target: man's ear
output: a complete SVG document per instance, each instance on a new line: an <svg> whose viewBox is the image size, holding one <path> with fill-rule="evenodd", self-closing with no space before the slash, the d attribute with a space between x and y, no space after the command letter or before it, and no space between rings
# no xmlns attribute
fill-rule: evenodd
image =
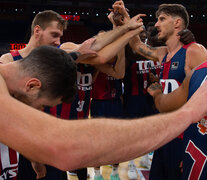
<svg viewBox="0 0 207 180"><path fill-rule="evenodd" d="M42 30L40 26L38 25L37 24L34 28L34 33L35 37L39 37Z"/></svg>
<svg viewBox="0 0 207 180"><path fill-rule="evenodd" d="M175 29L182 27L183 20L182 19L178 17L178 18L175 19Z"/></svg>
<svg viewBox="0 0 207 180"><path fill-rule="evenodd" d="M39 92L39 91L42 86L42 84L40 80L36 78L32 78L28 80L25 85L25 89L27 93L34 93Z"/></svg>

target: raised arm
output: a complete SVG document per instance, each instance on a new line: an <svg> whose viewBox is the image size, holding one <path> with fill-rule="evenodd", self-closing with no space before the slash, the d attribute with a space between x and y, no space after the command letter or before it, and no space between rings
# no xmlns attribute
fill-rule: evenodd
<svg viewBox="0 0 207 180"><path fill-rule="evenodd" d="M187 101L188 94L188 90L190 78L192 74L193 73L191 73L187 75L182 84L179 88L176 89L172 92L167 94L163 94L162 90L162 86L158 83L154 83L149 86L148 89L148 93L153 97L155 104L156 108L161 112L169 112L177 109L184 105Z"/></svg>
<svg viewBox="0 0 207 180"><path fill-rule="evenodd" d="M97 52L97 56L83 59L77 59L76 63L91 64L103 64L109 61L116 56L119 51L129 42L129 40L137 34L138 34L143 30L142 27L142 22L140 22L139 25L140 27L134 30L132 30L126 33L122 36L116 40L99 51ZM65 43L61 46L62 49L67 51L68 53L78 49L81 46L73 43ZM63 45L64 45L64 49L63 46Z"/></svg>
<svg viewBox="0 0 207 180"><path fill-rule="evenodd" d="M3 80L0 76L0 98L1 104L0 113L1 117L0 126L0 141L29 158L43 163L51 165L64 170L70 170L83 167L96 166L103 164L113 164L116 162L122 162L137 157L161 146L171 140L185 130L190 124L199 121L207 112L207 105L206 101L207 95L207 82L204 83L184 106L180 109L171 113L157 115L131 121L127 120L118 120L102 119L69 121L61 120L30 107L16 100L10 96Z"/></svg>
<svg viewBox="0 0 207 180"><path fill-rule="evenodd" d="M95 65L95 66L98 70L111 76L117 79L122 79L124 77L125 73L125 49L123 49L125 48L121 49L117 56L117 59L114 59L115 63L111 64L113 63L107 63L100 65Z"/></svg>
<svg viewBox="0 0 207 180"><path fill-rule="evenodd" d="M95 39L96 39L92 45L91 46L91 50L95 51L99 51L100 50L107 45L111 43L119 37L130 30L136 29L140 27L141 25L139 24L143 21L141 21L141 16L142 18L143 14L138 14L131 19L124 25L116 28L112 30L101 34L96 36ZM64 42L61 46L61 48L64 47L64 50L67 51L67 41L66 44Z"/></svg>
<svg viewBox="0 0 207 180"><path fill-rule="evenodd" d="M123 34L127 32L131 29L134 29L134 25L133 27L132 24L126 24L125 26L117 27L117 28L106 32L96 36L96 40L92 46L92 49L96 51L98 51L107 45L111 43L119 37L123 35Z"/></svg>
<svg viewBox="0 0 207 180"><path fill-rule="evenodd" d="M124 77L125 73L125 50L124 48L120 50L115 58L112 59L112 62L107 63L100 65L95 65L96 69L97 69L102 72L107 74L117 79L122 79ZM113 20L114 13L112 10L108 16L108 18L112 24L113 25L113 29L117 28L117 27Z"/></svg>
<svg viewBox="0 0 207 180"><path fill-rule="evenodd" d="M163 57L166 52L166 47L157 47L155 48L150 46L146 44L141 41L139 36L137 34L137 36L130 40L130 45L133 50L137 53L147 58L152 60L161 62ZM119 12L122 16L115 17L114 20L115 21L119 24L123 24L128 23L129 19L130 19L126 8L125 7L124 2L121 0L117 1L116 1L113 6L113 9L115 12ZM121 19L116 19L119 18Z"/></svg>
<svg viewBox="0 0 207 180"><path fill-rule="evenodd" d="M90 59L86 59L80 62L82 63L95 64L103 64L109 61L114 57L115 57L120 50L125 47L125 46L129 41L132 38L137 34L138 34L142 31L142 27L139 28L134 30L132 30L130 31L125 34L119 38L115 41L108 45L98 52L98 57L95 57Z"/></svg>
<svg viewBox="0 0 207 180"><path fill-rule="evenodd" d="M162 59L166 53L167 52L167 48L165 46L159 47L153 47L144 43L141 41L139 36L136 36L136 37L132 39L129 43L130 43L130 45L135 52L147 58L148 59L150 59L154 61L159 61L161 64Z"/></svg>

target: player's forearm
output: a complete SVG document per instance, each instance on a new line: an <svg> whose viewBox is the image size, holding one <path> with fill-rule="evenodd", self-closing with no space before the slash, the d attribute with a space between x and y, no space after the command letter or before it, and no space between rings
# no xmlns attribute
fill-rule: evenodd
<svg viewBox="0 0 207 180"><path fill-rule="evenodd" d="M125 63L126 65L125 58L125 48L121 49L117 56L117 60L114 66L114 70L116 73L116 77L117 79L121 79L124 78L125 72Z"/></svg>
<svg viewBox="0 0 207 180"><path fill-rule="evenodd" d="M96 40L92 46L91 49L95 51L99 51L100 50L107 45L111 43L119 37L129 30L129 27L126 23L126 25L118 27L113 30L107 32L103 34L97 36L96 39Z"/></svg>
<svg viewBox="0 0 207 180"><path fill-rule="evenodd" d="M159 115L138 120L110 120L104 119L68 121L58 119L36 110L17 101L12 98L6 98L0 97L2 103L6 100L1 109L0 134L0 141L5 144L16 150L27 157L42 163L51 165L64 170L76 169L82 167L95 166L103 164L112 164L115 162L122 162L137 157L158 147L169 141L187 128L191 121L190 113L185 113L185 111L179 111L166 115Z"/></svg>
<svg viewBox="0 0 207 180"><path fill-rule="evenodd" d="M115 58L114 57L115 65L111 64L112 63L107 63L99 65L94 66L100 71L104 73L117 79L122 79L124 77L125 73L125 50L123 47L122 51L121 49L117 56L117 59Z"/></svg>
<svg viewBox="0 0 207 180"><path fill-rule="evenodd" d="M157 54L157 50L156 50L157 48L152 47L144 43L140 40L139 36L137 36L131 40L130 41L129 43L131 47L136 53L141 55L147 58L148 59L155 61L158 61L159 60Z"/></svg>
<svg viewBox="0 0 207 180"><path fill-rule="evenodd" d="M87 133L89 136L84 138L89 139L93 136L93 142L88 142L81 148L84 148L86 154L82 157L80 157L82 161L81 167L96 166L106 164L113 164L119 162L123 162L135 158L153 150L159 147L168 142L177 136L187 128L189 124L186 113L181 111L166 115L159 115L147 118L143 118L139 120L131 120L121 121L115 120L113 121L105 119L93 120L88 124L87 129L91 133ZM80 164L74 164L75 168L79 167ZM77 149L79 155L82 154L80 150ZM98 149L97 153L92 152L96 149ZM186 114L187 117L183 118ZM78 163L78 160L74 161Z"/></svg>
<svg viewBox="0 0 207 180"><path fill-rule="evenodd" d="M97 53L97 55L99 56L95 57L84 59L84 63L90 64L94 64L94 65L98 64L102 64L106 63L115 57L121 49L125 47L125 46L129 41L129 40L137 34L139 33L139 32L138 28L137 30L132 30L126 33L122 36L110 44L106 46ZM81 61L80 63L82 63Z"/></svg>
<svg viewBox="0 0 207 180"><path fill-rule="evenodd" d="M169 112L170 110L168 108L167 104L165 102L166 98L164 94L161 92L157 92L159 93L154 94L153 99L154 99L154 103L156 107L159 112Z"/></svg>
<svg viewBox="0 0 207 180"><path fill-rule="evenodd" d="M42 162L48 162L50 161L47 154L51 154L51 152L54 152L52 146L47 143L51 143L48 139L50 135L46 133L48 130L49 126L53 127L53 120L57 118L48 115L30 107L14 99L8 95L8 96L2 94L0 98L2 103L1 106L1 111L0 132L0 141L5 144L21 153L26 157L32 160ZM48 119L49 119L51 125L47 126Z"/></svg>
<svg viewBox="0 0 207 180"><path fill-rule="evenodd" d="M121 49L124 48L131 38L135 36L136 35L138 30L134 30L130 31L125 34L119 38L115 41L105 47L100 51L98 52L98 56L102 58L103 62L102 60L101 63L105 63L109 61L118 54Z"/></svg>

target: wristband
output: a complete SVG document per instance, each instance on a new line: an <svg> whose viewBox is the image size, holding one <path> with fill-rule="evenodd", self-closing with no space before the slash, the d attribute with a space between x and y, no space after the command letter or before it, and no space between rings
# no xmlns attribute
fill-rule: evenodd
<svg viewBox="0 0 207 180"><path fill-rule="evenodd" d="M72 57L72 58L74 61L78 59L78 57L82 54L79 52L72 52L68 54Z"/></svg>

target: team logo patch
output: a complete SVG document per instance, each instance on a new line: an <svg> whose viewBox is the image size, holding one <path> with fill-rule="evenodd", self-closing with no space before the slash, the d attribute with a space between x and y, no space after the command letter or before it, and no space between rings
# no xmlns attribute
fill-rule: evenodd
<svg viewBox="0 0 207 180"><path fill-rule="evenodd" d="M207 134L207 115L201 119L202 120L198 122L197 124L198 130L199 128L199 133L201 133L203 135Z"/></svg>
<svg viewBox="0 0 207 180"><path fill-rule="evenodd" d="M178 69L179 63L180 62L173 62L171 66L171 69L174 70Z"/></svg>

